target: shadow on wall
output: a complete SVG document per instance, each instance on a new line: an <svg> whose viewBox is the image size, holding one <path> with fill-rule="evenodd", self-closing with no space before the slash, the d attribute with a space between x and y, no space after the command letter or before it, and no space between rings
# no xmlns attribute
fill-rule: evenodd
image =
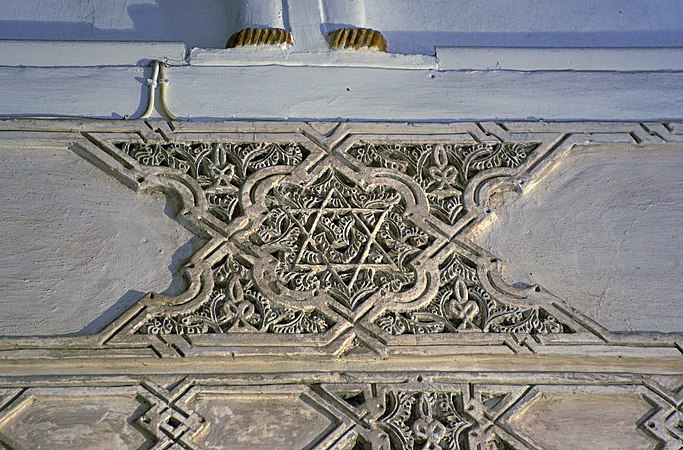
<svg viewBox="0 0 683 450"><path fill-rule="evenodd" d="M523 48L546 47L570 47L583 48L606 47L662 47L683 46L683 30L653 31L609 31L575 32L475 32L380 30L388 42L388 52L393 53L435 55L435 47L519 47ZM356 27L349 23L328 23L321 24L320 31L327 38L330 32L346 27Z"/></svg>
<svg viewBox="0 0 683 450"><path fill-rule="evenodd" d="M61 336L77 336L90 335L98 333L111 323L143 297L147 293L136 290L128 290L111 306L95 319L87 325L77 332L73 333L62 334ZM169 272L173 275L171 284L160 294L168 296L173 296L178 295L185 291L188 287L188 280L185 279L180 272L182 268L194 253L207 242L197 237L193 237L190 241L187 242L175 251L171 257L171 262L168 267Z"/></svg>
<svg viewBox="0 0 683 450"><path fill-rule="evenodd" d="M16 0L10 0L2 6L4 10L0 22L0 39L33 40L89 40L112 41L184 41L188 47L223 48L229 36L236 30L241 2L233 0L202 0L197 2L182 0L156 0L152 3L144 0L108 0L104 2L84 2L80 9L73 5L59 8L59 1L53 11L46 11L45 2L30 0L17 4ZM21 20L25 17L38 18L38 20Z"/></svg>

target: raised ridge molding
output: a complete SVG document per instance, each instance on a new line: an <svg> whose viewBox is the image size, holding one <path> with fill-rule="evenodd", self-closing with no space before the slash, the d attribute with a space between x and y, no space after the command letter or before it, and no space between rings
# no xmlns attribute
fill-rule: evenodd
<svg viewBox="0 0 683 450"><path fill-rule="evenodd" d="M393 69L438 69L436 57L424 55L407 55L375 51L369 52L341 51L331 50L311 52L298 52L292 47L287 49L263 47L257 50L253 48L211 49L196 48L191 49L187 61L192 66L263 66L268 65L291 66L297 66L352 67L367 67Z"/></svg>
<svg viewBox="0 0 683 450"><path fill-rule="evenodd" d="M300 51L294 46L281 44L269 46L260 44L258 49L247 47L256 46L259 42L246 43L226 49L198 48L187 49L183 42L84 41L33 40L0 40L1 66L44 67L145 66L156 59L172 66L242 66L265 65L300 66L401 68L408 69L458 70L575 71L607 71L630 72L683 71L683 47L573 48L564 47L546 48L473 47L435 47L436 56L375 52ZM242 30L234 35L247 36Z"/></svg>
<svg viewBox="0 0 683 450"><path fill-rule="evenodd" d="M285 67L272 65L244 67L213 67L173 66L166 69L168 110L181 120L202 121L233 119L265 119L338 120L365 121L372 120L424 122L482 120L674 120L681 117L680 105L683 100L683 72L555 72L386 70L361 67ZM0 116L45 117L83 117L104 119L134 117L144 112L148 97L147 80L153 75L150 68L136 67L38 68L0 67Z"/></svg>

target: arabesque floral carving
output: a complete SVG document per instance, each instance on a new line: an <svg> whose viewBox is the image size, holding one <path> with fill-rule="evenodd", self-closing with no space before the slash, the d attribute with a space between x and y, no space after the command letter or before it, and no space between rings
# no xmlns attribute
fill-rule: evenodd
<svg viewBox="0 0 683 450"><path fill-rule="evenodd" d="M388 311L376 320L376 324L385 331L393 335L410 334L453 333L471 330L499 333L558 333L571 331L540 307L530 307L526 308L501 302L493 297L486 291L478 277L475 264L456 254L451 254L440 268L440 284L438 292L426 307L411 312L398 312Z"/></svg>
<svg viewBox="0 0 683 450"><path fill-rule="evenodd" d="M479 172L500 167L514 168L520 165L537 145L533 143L483 143L470 145L452 144L377 144L361 142L351 147L347 152L369 167L379 167L393 169L410 176L423 188L430 205L430 212L448 225L454 225L464 213L462 196L469 181Z"/></svg>
<svg viewBox="0 0 683 450"><path fill-rule="evenodd" d="M284 307L273 303L262 294L255 285L250 268L231 255L229 255L213 268L214 288L208 299L193 311L179 314L157 314L147 319L138 332L149 334L199 334L210 333L255 332L284 334L299 333L323 333L332 326L332 320L315 310L305 311Z"/></svg>
<svg viewBox="0 0 683 450"><path fill-rule="evenodd" d="M263 287L236 254L213 268L215 277L226 273L227 267L233 267L229 279L216 279L216 288L197 310L181 314L152 316L140 330L150 333L220 333L243 330L277 333L321 333L331 327L331 321L304 299L324 293L352 312L378 294L404 295L415 285L420 273L414 263L436 238L406 215L406 201L395 183L412 183L379 176L371 179L329 167L321 172L305 178L287 178L266 188L255 201L267 210L251 224L253 230L239 238L275 260L269 277L294 296L299 292L305 309L297 310L279 305L279 291ZM386 309L374 322L381 330L392 335L474 331L498 333L559 333L572 331L540 306L522 307L494 297L478 279L476 263L455 252L440 264L438 290L427 305L411 311ZM368 166L394 170L410 176L416 184L407 190L423 189L429 203L420 205L417 214L423 218L431 213L450 226L464 215L463 196L469 182L482 171L520 166L537 144L531 143L431 144L377 144L361 142L349 148L347 153ZM251 215L240 203L238 193L250 176L262 169L277 166L297 166L309 153L298 144L214 142L210 143L119 143L117 147L142 165L172 169L195 180L205 197L211 214L228 223L241 214Z"/></svg>
<svg viewBox="0 0 683 450"><path fill-rule="evenodd" d="M307 153L305 149L297 144L216 142L212 143L203 142L201 143L173 143L163 144L123 143L117 144L118 148L138 161L141 165L173 168L197 181L204 194L211 213L224 222L229 222L241 213L238 198L238 192L250 175L259 170L279 165L294 166L300 164Z"/></svg>
<svg viewBox="0 0 683 450"><path fill-rule="evenodd" d="M380 185L364 189L337 171L329 170L303 186L287 183L273 187L266 196L268 215L251 239L263 249L277 258L278 264L275 272L280 281L288 288L295 291L324 291L340 303L352 310L376 292L401 292L415 284L416 272L410 262L430 244L430 235L416 226L404 217L404 201L398 191L388 186Z"/></svg>
<svg viewBox="0 0 683 450"><path fill-rule="evenodd" d="M473 420L463 413L462 395L458 392L408 392L387 390L384 407L386 412L376 422L376 427L387 433L392 449L399 449L403 450L416 449L451 450L467 448L467 430L474 424Z"/></svg>

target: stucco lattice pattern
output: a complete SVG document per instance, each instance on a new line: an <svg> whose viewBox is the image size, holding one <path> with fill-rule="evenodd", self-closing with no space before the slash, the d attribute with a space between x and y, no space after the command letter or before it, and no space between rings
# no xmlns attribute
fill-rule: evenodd
<svg viewBox="0 0 683 450"><path fill-rule="evenodd" d="M212 262L213 288L205 298L173 314L158 311L150 313L137 333L164 334L194 334L256 331L279 334L315 334L328 332L335 323L372 323L377 333L390 335L452 333L475 331L490 333L558 333L572 331L540 306L520 306L501 299L480 282L477 263L456 251L438 250L447 243L443 236L468 213L464 200L469 183L480 174L489 172L500 177L520 166L538 144L505 143L468 145L435 143L394 145L360 142L351 146L345 154L325 155L294 142L194 142L186 143L118 143L117 148L143 166L157 169L166 177L181 177L205 200L208 211L234 231L228 255L221 262ZM240 216L247 219L246 225L236 225ZM436 225L430 216L440 219Z"/></svg>
<svg viewBox="0 0 683 450"><path fill-rule="evenodd" d="M430 212L446 223L452 225L464 215L463 195L468 182L480 172L502 167L517 168L537 145L533 144L507 143L467 145L441 144L385 144L359 143L349 149L349 154L370 167L384 167L404 173L414 179L424 191L430 203Z"/></svg>
<svg viewBox="0 0 683 450"><path fill-rule="evenodd" d="M558 378L535 386L531 378L522 383L511 383L496 379L472 382L425 377L420 373L412 373L399 380L387 374L351 375L343 382L324 379L312 384L285 377L266 384L257 384L263 380L245 378L236 383L230 377L182 376L168 385L168 377L153 376L132 380L128 386L108 386L113 381L105 378L81 381L86 385L41 387L30 383L22 390L0 389L0 393L11 393L10 400L0 406L0 440L6 448L24 448L29 444L88 448L101 442L102 437L109 439L112 448L282 448L351 448L393 450L429 449L434 450L505 450L521 448L559 448L563 429L548 434L547 426L577 428L585 432L585 436L571 436L571 442L598 443L603 435L592 433L586 421L576 417L564 417L562 400L570 393L578 404L616 413L622 407L623 412L601 418L608 436L621 446L635 443L638 447L677 448L682 443L675 404L668 398L673 392L657 386L652 378L617 386L572 383ZM538 416L543 410L548 417Z"/></svg>

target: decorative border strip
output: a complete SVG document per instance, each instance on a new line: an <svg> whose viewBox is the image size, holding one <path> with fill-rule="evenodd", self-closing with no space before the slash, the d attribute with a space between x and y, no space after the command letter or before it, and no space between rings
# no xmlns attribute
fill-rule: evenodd
<svg viewBox="0 0 683 450"><path fill-rule="evenodd" d="M683 380L680 375L643 377L624 374L614 375L595 373L563 373L465 374L454 372L413 372L380 373L348 372L341 376L335 373L304 374L300 373L225 376L220 374L210 376L178 374L164 376L76 377L35 377L29 380L0 379L0 442L9 447L2 429L32 407L32 402L41 398L88 401L108 397L125 399L132 403L129 424L157 450L176 445L186 448L201 448L209 430L230 428L232 418L240 421L240 416L211 414L211 409L202 406L248 402L258 412L257 399L272 401L271 408L304 409L319 420L315 423L297 425L322 427L313 442L298 442L302 447L313 446L323 449L341 449L363 444L375 448L411 449L416 444L440 445L445 448L477 448L492 444L496 448L543 448L535 433L530 434L514 420L533 408L536 400L555 395L595 396L616 401L630 399L644 404L643 415L632 423L634 430L660 448L673 448L683 443L680 421L682 416ZM257 442L268 437L250 436Z"/></svg>

